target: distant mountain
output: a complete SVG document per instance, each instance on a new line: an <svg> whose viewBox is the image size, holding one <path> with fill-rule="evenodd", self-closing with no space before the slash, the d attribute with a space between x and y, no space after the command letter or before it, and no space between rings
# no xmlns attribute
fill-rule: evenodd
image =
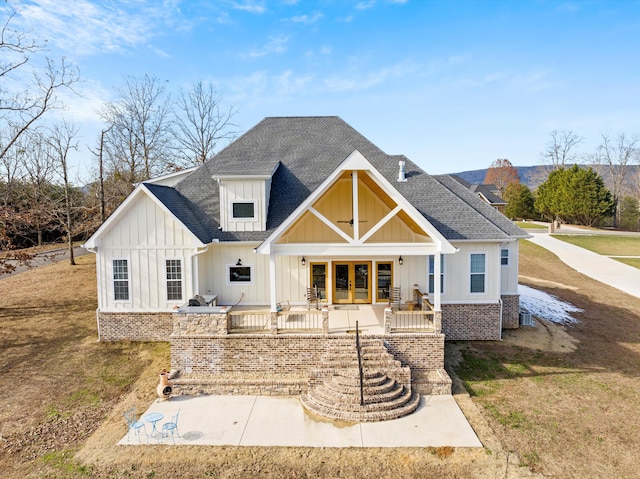
<svg viewBox="0 0 640 479"><path fill-rule="evenodd" d="M520 179L521 183L526 184L533 192L540 184L546 180L546 176L543 165L535 166L516 166ZM450 174L459 176L471 184L482 184L488 169L479 169ZM629 165L625 167L626 173L625 183L630 192L635 190L634 181L640 174L640 165ZM607 187L611 189L610 179L608 173L610 167L595 165L580 165L585 168L591 167L602 176Z"/></svg>
<svg viewBox="0 0 640 479"><path fill-rule="evenodd" d="M540 174L536 174L539 168L543 168L540 166L516 166L521 183L525 184L532 190L545 180ZM451 173L460 177L472 184L481 184L483 183L487 173L487 168L483 169L466 171L458 173Z"/></svg>

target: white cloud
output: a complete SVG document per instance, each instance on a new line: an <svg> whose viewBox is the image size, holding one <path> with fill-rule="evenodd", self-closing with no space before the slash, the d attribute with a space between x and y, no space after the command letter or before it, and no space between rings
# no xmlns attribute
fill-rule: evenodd
<svg viewBox="0 0 640 479"><path fill-rule="evenodd" d="M330 76L324 80L324 84L327 90L334 92L365 90L380 85L391 79L403 78L409 75L413 75L418 70L418 66L410 61L406 61L379 70L370 72L352 71L347 74Z"/></svg>
<svg viewBox="0 0 640 479"><path fill-rule="evenodd" d="M321 19L324 15L320 12L317 12L311 16L305 14L297 16L291 17L291 21L295 23L302 23L307 25L312 24Z"/></svg>
<svg viewBox="0 0 640 479"><path fill-rule="evenodd" d="M20 13L16 20L29 30L68 54L87 55L103 52L120 52L132 47L148 43L159 31L158 23L168 23L179 29L189 29L188 23L180 23L180 15L175 14L178 10L173 0L157 4L153 2L137 2L134 9L129 2L92 3L88 0L65 0L63 9L58 0L33 0L20 6Z"/></svg>
<svg viewBox="0 0 640 479"><path fill-rule="evenodd" d="M355 8L361 10L368 9L374 7L376 3L376 0L369 0L367 1L362 1L356 4Z"/></svg>
<svg viewBox="0 0 640 479"><path fill-rule="evenodd" d="M250 51L246 56L253 58L261 57L272 54L280 54L284 53L287 49L287 44L289 40L289 36L278 36L274 37L270 37L269 41L264 45L257 49Z"/></svg>
<svg viewBox="0 0 640 479"><path fill-rule="evenodd" d="M267 9L262 2L257 2L253 0L247 0L243 2L233 2L233 8L239 10L245 11L251 13L260 14L265 13Z"/></svg>
<svg viewBox="0 0 640 479"><path fill-rule="evenodd" d="M303 91L312 80L312 76L296 76L292 71L288 70L277 76L275 80L278 87L277 91L279 96L287 96Z"/></svg>

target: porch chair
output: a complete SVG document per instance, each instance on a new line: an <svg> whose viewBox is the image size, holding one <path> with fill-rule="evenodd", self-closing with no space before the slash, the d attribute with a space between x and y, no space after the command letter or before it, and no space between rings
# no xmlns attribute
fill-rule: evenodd
<svg viewBox="0 0 640 479"><path fill-rule="evenodd" d="M145 424L141 421L137 420L136 409L135 405L129 409L124 412L123 415L128 427L127 440L128 443L130 440L130 435L132 428L138 437L138 440L141 444L141 440L140 433L141 429L145 431L145 436L147 436L146 428Z"/></svg>
<svg viewBox="0 0 640 479"><path fill-rule="evenodd" d="M307 298L307 310L310 310L312 302L313 303L315 303L315 309L318 310L320 309L319 304L320 298L318 293L318 289L316 286L309 288L307 288L307 292L306 296Z"/></svg>
<svg viewBox="0 0 640 479"><path fill-rule="evenodd" d="M172 416L170 421L163 424L162 427L162 441L166 437L171 433L171 437L174 444L175 444L174 434L180 437L178 430L178 421L180 409L179 408L174 416Z"/></svg>
<svg viewBox="0 0 640 479"><path fill-rule="evenodd" d="M390 285L389 292L389 307L393 307L394 304L397 305L398 309L401 310L401 301L400 288L398 287L391 287Z"/></svg>

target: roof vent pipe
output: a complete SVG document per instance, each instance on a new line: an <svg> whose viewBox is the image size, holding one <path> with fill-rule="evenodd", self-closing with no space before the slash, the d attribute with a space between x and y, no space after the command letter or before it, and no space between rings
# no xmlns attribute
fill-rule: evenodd
<svg viewBox="0 0 640 479"><path fill-rule="evenodd" d="M399 164L399 170L397 182L405 182L407 181L405 173L405 161L400 160L398 164Z"/></svg>

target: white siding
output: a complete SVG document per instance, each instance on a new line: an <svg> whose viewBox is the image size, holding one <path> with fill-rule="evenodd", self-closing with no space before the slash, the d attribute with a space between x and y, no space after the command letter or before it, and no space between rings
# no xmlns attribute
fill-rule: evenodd
<svg viewBox="0 0 640 479"><path fill-rule="evenodd" d="M501 280L500 267L500 245L496 243L456 243L455 246L460 249L457 253L445 256L445 269L444 273L445 291L442 297L442 301L448 303L471 303L494 302L500 299ZM470 293L470 257L471 253L484 253L486 261L485 284L485 293Z"/></svg>
<svg viewBox="0 0 640 479"><path fill-rule="evenodd" d="M175 306L176 302L167 301L165 259L182 259L184 284L183 293L185 299L192 295L190 278L192 273L193 238L184 228L147 196L141 195L105 234L98 247L97 262L99 287L99 309L104 310L167 310ZM129 301L114 301L112 263L112 259L128 259L130 297Z"/></svg>
<svg viewBox="0 0 640 479"><path fill-rule="evenodd" d="M223 244L211 246L208 252L199 257L200 287L200 294L218 294L218 305L234 305L242 298L242 305L269 305L270 290L269 285L269 255L254 254L253 250L258 244ZM306 303L306 289L310 283L310 264L315 263L328 263L328 285L333 283L331 261L354 261L354 257L324 257L306 256L306 265L302 266L300 256L276 256L276 296L278 301L289 302L293 305ZM394 285L401 286L403 299L410 300L412 293L413 285L417 283L422 291L426 291L427 283L426 273L427 269L426 256L405 257L403 266L397 265L398 257L377 256L360 259L371 261L371 275L372 301L375 302L375 261L394 262ZM235 265L239 258L243 265L252 267L253 278L252 284L229 284L227 280L227 265ZM331 287L328 292L331 303Z"/></svg>
<svg viewBox="0 0 640 479"><path fill-rule="evenodd" d="M262 231L266 230L266 224L268 205L267 199L269 194L267 188L271 183L264 180L225 180L219 181L220 195L220 223L224 231ZM233 219L232 208L234 202L253 202L255 205L254 211L255 217L252 219Z"/></svg>
<svg viewBox="0 0 640 479"><path fill-rule="evenodd" d="M518 266L519 244L517 240L515 240L506 245L502 245L500 249L507 249L509 252L508 266L501 266L501 294L517 294L518 288Z"/></svg>

